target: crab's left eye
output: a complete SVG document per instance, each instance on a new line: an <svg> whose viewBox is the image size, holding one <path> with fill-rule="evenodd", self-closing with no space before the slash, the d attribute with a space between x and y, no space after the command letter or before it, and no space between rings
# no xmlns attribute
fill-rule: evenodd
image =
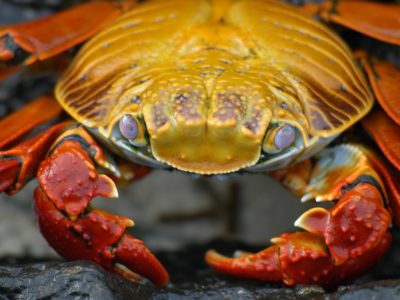
<svg viewBox="0 0 400 300"><path fill-rule="evenodd" d="M284 124L271 129L267 133L262 146L264 152L272 154L280 152L282 150L287 148L293 144L295 140L296 136L296 129L292 125L288 124Z"/></svg>
<svg viewBox="0 0 400 300"><path fill-rule="evenodd" d="M143 124L134 117L128 114L126 114L120 119L119 124L119 128L122 136L126 138L131 144L135 146L140 147L147 145L147 141L146 141L144 132L144 128Z"/></svg>

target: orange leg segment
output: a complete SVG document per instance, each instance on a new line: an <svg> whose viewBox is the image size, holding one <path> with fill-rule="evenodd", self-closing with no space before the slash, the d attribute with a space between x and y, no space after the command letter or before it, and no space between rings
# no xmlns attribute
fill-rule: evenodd
<svg viewBox="0 0 400 300"><path fill-rule="evenodd" d="M395 169L400 170L400 133L399 126L387 116L384 111L377 109L368 116L369 117L363 119L362 122L363 127L371 136L373 138L384 155L390 162ZM400 178L396 175L393 174L392 170L385 165L385 163L370 154L370 159L374 164L375 167L384 181L389 195L388 200L388 205L397 224L400 225Z"/></svg>
<svg viewBox="0 0 400 300"><path fill-rule="evenodd" d="M376 39L389 43L397 45L400 45L400 20L398 16L400 15L400 5L396 4L382 3L370 1L358 1L351 0L339 1L327 1L321 5L311 4L307 4L302 7L303 11L310 15L314 15L316 14L326 21L333 22Z"/></svg>
<svg viewBox="0 0 400 300"><path fill-rule="evenodd" d="M400 125L400 107L398 99L400 98L400 92L398 88L398 84L400 81L400 69L391 64L391 63L373 58L368 59L366 54L361 54L361 61L367 74L375 95L380 105L393 121Z"/></svg>
<svg viewBox="0 0 400 300"><path fill-rule="evenodd" d="M206 254L206 261L213 268L228 275L268 281L282 281L289 286L297 283L331 285L356 277L365 272L375 264L389 248L392 239L387 230L391 223L391 215L385 207L386 189L375 167L375 163L370 161L371 152L360 146L347 144L324 150L313 163L304 163L300 165L311 170L301 173L296 166L288 168L286 176L281 170L276 177L298 193L302 191L302 201L313 199L319 201L336 201L332 209L314 208L306 212L294 223L307 232L286 233L271 240L275 245L255 254L244 254L234 258L227 258L212 250Z"/></svg>
<svg viewBox="0 0 400 300"><path fill-rule="evenodd" d="M34 128L55 118L61 114L62 110L54 98L48 97L40 97L12 114L1 120L0 121L0 150L8 148L20 140L20 139Z"/></svg>
<svg viewBox="0 0 400 300"><path fill-rule="evenodd" d="M6 191L9 194L13 194L17 192L31 179L35 176L39 165L44 158L48 150L54 141L66 127L70 126L70 122L65 122L53 126L49 129L26 141L6 151L0 151L0 192Z"/></svg>
<svg viewBox="0 0 400 300"><path fill-rule="evenodd" d="M381 110L377 109L371 113L368 117L362 120L362 124L364 129L370 134L386 157L392 164L398 170L400 170L400 133L399 126L393 121Z"/></svg>
<svg viewBox="0 0 400 300"><path fill-rule="evenodd" d="M52 16L29 22L0 28L0 67L2 62L8 66L17 65L21 63L30 64L38 60L43 60L60 53L84 41L99 31L135 4L135 1L99 1L90 3L83 4Z"/></svg>
<svg viewBox="0 0 400 300"><path fill-rule="evenodd" d="M42 125L57 118L61 112L60 106L52 99L48 97L41 97L23 108L0 121L0 192L6 191L7 193L12 194L20 190L25 184L29 180L34 177L41 161L45 156L51 145L57 137L68 124L68 122L55 125L51 127L47 126L47 130L38 131L35 136L32 132L37 126ZM30 132L33 137L26 137Z"/></svg>

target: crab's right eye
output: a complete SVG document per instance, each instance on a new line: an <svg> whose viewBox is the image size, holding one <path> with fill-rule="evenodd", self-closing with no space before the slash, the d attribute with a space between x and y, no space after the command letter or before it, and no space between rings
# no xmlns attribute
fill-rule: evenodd
<svg viewBox="0 0 400 300"><path fill-rule="evenodd" d="M284 149L291 145L294 142L295 138L295 131L294 127L288 124L285 124L276 131L274 138L274 143L277 149L279 150Z"/></svg>
<svg viewBox="0 0 400 300"><path fill-rule="evenodd" d="M128 114L126 114L120 119L119 124L119 128L122 136L126 138L133 145L139 147L145 146L147 143L145 138L143 124L134 117Z"/></svg>
<svg viewBox="0 0 400 300"><path fill-rule="evenodd" d="M292 125L288 124L283 124L269 130L264 140L263 145L263 151L267 153L274 154L279 152L287 148L292 145L295 141L296 135L296 129Z"/></svg>
<svg viewBox="0 0 400 300"><path fill-rule="evenodd" d="M119 123L119 128L121 133L126 139L130 140L134 140L138 135L138 125L136 120L130 115L124 115L121 119Z"/></svg>

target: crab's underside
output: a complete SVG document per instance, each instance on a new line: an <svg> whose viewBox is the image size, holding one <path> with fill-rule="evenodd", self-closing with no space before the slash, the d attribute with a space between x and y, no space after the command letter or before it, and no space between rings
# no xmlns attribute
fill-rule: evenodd
<svg viewBox="0 0 400 300"><path fill-rule="evenodd" d="M285 234L272 239L274 245L258 253L237 252L236 258L223 257L212 249L205 255L208 265L228 275L268 281L282 281L286 284L311 283L330 285L358 276L374 265L390 246L389 225L400 222L400 201L398 171L400 167L400 111L398 86L400 70L389 63L360 51L354 55L349 48L332 30L310 17L345 27L386 43L400 46L400 5L347 0L295 7L270 0L175 0L167 1L149 0L139 4L134 1L100 1L88 3L37 21L0 28L0 78L4 78L17 69L39 61L65 59L63 52L91 38L82 48L59 80L53 97L42 97L0 121L0 191L15 194L35 175L40 183L35 192L35 209L41 231L49 243L59 254L68 259L89 259L131 280L138 281L142 275L161 287L169 281L168 273L143 243L125 231L133 221L94 208L90 203L95 196L117 197L116 183L133 181L146 175L150 167L172 168L199 174L215 174L235 172L268 172L304 201L331 202L331 209L314 208L304 213L294 224L305 231ZM362 128L376 141L377 148L354 134L323 150L330 142L361 119ZM373 107L376 98L382 108Z"/></svg>

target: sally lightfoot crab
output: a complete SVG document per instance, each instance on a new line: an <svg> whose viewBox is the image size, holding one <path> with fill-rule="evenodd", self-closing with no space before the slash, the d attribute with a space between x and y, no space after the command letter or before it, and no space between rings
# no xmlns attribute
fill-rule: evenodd
<svg viewBox="0 0 400 300"><path fill-rule="evenodd" d="M268 281L281 281L289 285L300 283L334 284L361 274L377 262L390 246L389 225L400 220L400 204L398 171L400 164L398 92L395 87L400 78L400 71L390 64L360 52L355 55L331 29L310 17L317 16L324 22L333 22L386 42L399 45L400 9L399 5L347 1L295 7L269 0L161 1L153 0L138 4L133 1L102 1L87 3L41 20L0 28L0 78L4 78L20 67L51 58L89 39L57 83L53 97L42 97L0 121L0 190L12 194L18 192L28 180L36 176L40 182L35 192L35 209L41 231L49 243L59 254L68 259L89 259L135 282L143 275L161 287L169 281L168 273L143 243L126 232L132 221L94 208L90 203L95 196L114 197L118 195L115 183L139 179L151 168L167 168L206 175L236 172L269 172L304 201L331 202L331 209L314 208L304 213L294 224L304 230L271 239L274 245L258 253L237 252L235 258L227 258L210 249L206 256L207 263L215 269L229 275ZM380 150L361 143L359 138L328 146L337 137L361 119L363 128L375 139ZM376 98L385 112L378 108L369 114Z"/></svg>

